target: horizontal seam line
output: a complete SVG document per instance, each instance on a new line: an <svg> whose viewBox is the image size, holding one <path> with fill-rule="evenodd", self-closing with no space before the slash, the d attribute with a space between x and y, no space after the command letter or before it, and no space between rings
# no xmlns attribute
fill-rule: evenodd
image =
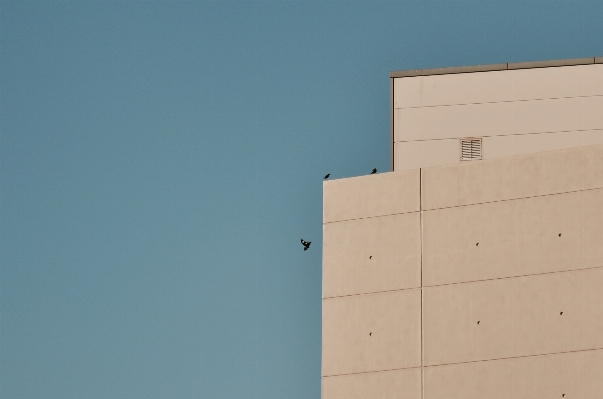
<svg viewBox="0 0 603 399"><path fill-rule="evenodd" d="M477 280L471 280L459 282L450 283L433 285L426 285L421 288L431 288L455 285L473 283L490 281L503 280L517 278L536 276L553 274L562 273L568 273L572 272L585 271L603 268L603 266L592 266L592 267L573 269L553 271L537 273L510 276L493 278Z"/></svg>
<svg viewBox="0 0 603 399"><path fill-rule="evenodd" d="M340 374L326 375L321 376L324 378L342 376L354 375L372 373L384 372L391 371L402 370L421 369L422 366L415 366L413 367L408 367L389 369L370 371L368 371L349 373Z"/></svg>
<svg viewBox="0 0 603 399"><path fill-rule="evenodd" d="M585 268L562 270L537 273L526 274L509 276L492 278L476 280L472 280L457 282L442 284L420 286L387 290L344 295L340 295L323 297L322 300L328 299L343 298L357 296L394 292L401 291L417 290L421 289L442 287L447 286L482 282L493 281L536 276L562 273L566 273L602 269L603 265L601 266L594 266Z"/></svg>
<svg viewBox="0 0 603 399"><path fill-rule="evenodd" d="M321 298L323 299L342 298L347 297L358 296L374 294L393 292L401 291L416 290L417 290L423 287L417 286L415 287L401 288L389 290L380 291L376 291L363 293L352 294L342 295L332 296Z"/></svg>
<svg viewBox="0 0 603 399"><path fill-rule="evenodd" d="M597 187L585 189L568 191L546 194L537 195L524 197L520 197L498 200L490 201L459 205L445 207L425 209L420 212L426 212L447 209L459 208L477 205L505 202L526 199L545 197L559 195L590 191L600 190L603 189L603 185L602 187Z"/></svg>
<svg viewBox="0 0 603 399"><path fill-rule="evenodd" d="M544 197L558 195L574 193L588 191L598 190L603 188L603 187L597 187L586 189L568 191L546 194L537 195L524 197L518 197L506 199L481 202L444 207L426 209L407 212L402 212L390 214L371 216L364 217L358 218L347 219L325 222L323 222L323 225L335 223L345 222L359 220L369 219L399 215L433 211L447 209L457 208L470 206L503 202L525 199Z"/></svg>
<svg viewBox="0 0 603 399"><path fill-rule="evenodd" d="M579 132L597 131L602 131L603 129L599 128L594 129L583 129L567 130L551 131L539 132L521 133L517 133L494 135L466 136L447 138L420 139L414 140L405 140L395 141L394 144L397 143L426 142L431 141L458 140L468 138L482 138L499 137L522 136L536 135L545 134L566 133ZM577 148L575 147L569 147L565 148L561 148L560 150L565 149ZM590 144L593 145L601 145L599 144ZM585 145L588 146L589 144Z"/></svg>
<svg viewBox="0 0 603 399"><path fill-rule="evenodd" d="M453 363L446 363L434 365L422 366L425 368L437 367L442 366L457 365L464 364L485 362L492 361L496 361L525 358L546 356L555 355L593 351L603 350L603 348L593 348L589 349L586 349L570 351L556 352L547 353L530 355L517 356L500 358L479 360L470 361Z"/></svg>
<svg viewBox="0 0 603 399"><path fill-rule="evenodd" d="M554 100L566 99L579 98L590 98L603 97L603 94L597 94L593 95L571 96L530 99L509 100L497 101L476 102L464 103L452 104L432 105L416 106L412 107L396 108L394 106L394 110L416 109L431 108L439 108L470 105L493 104L512 103L521 102L532 102Z"/></svg>
<svg viewBox="0 0 603 399"><path fill-rule="evenodd" d="M455 365L458 365L475 363L492 362L506 360L519 359L535 357L540 357L565 354L598 351L603 350L603 348L593 348L589 349L585 349L569 351L554 352L539 354L518 356L498 358L451 363L447 363L431 365L399 368L369 371L350 373L326 375L320 376L323 378L364 374L403 370L408 370L426 368L431 368Z"/></svg>
<svg viewBox="0 0 603 399"><path fill-rule="evenodd" d="M328 222L323 222L323 225L335 223L345 222L359 220L370 219L384 217L400 215L407 214L420 213L420 210L417 209L416 211L404 212L389 214L382 215L370 216L359 218L348 219L332 221Z"/></svg>

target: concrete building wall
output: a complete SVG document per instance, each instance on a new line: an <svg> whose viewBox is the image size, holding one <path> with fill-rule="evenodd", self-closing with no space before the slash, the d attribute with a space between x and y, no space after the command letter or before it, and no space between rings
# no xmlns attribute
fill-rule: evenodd
<svg viewBox="0 0 603 399"><path fill-rule="evenodd" d="M421 275L421 251L420 216L419 211L408 213L330 223L324 224L323 235L323 298L370 293L419 287Z"/></svg>
<svg viewBox="0 0 603 399"><path fill-rule="evenodd" d="M603 391L603 379L599 376L603 375L603 349L538 356L529 356L511 359L505 359L429 367L424 369L424 399L456 399L479 398L497 399L552 398L572 398L591 399L600 398Z"/></svg>
<svg viewBox="0 0 603 399"><path fill-rule="evenodd" d="M558 397L601 398L603 365L603 144L583 147L324 182L323 322L322 399L366 398L453 399L491 398L502 399Z"/></svg>
<svg viewBox="0 0 603 399"><path fill-rule="evenodd" d="M594 63L594 58L589 65L573 65L526 69L508 69L491 71L393 78L393 171L456 163L460 163L460 149L459 138L472 137L482 138L482 157L487 159L603 143L603 64Z"/></svg>

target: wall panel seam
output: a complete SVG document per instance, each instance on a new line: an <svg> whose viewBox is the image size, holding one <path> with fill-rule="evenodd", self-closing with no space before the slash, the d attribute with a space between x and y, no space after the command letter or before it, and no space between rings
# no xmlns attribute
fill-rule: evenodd
<svg viewBox="0 0 603 399"><path fill-rule="evenodd" d="M521 275L517 275L504 277L500 277L487 279L477 280L473 280L458 282L442 284L432 285L427 285L421 288L432 288L473 283L501 280L506 280L510 279L527 277L547 275L554 274L576 272L587 271L591 270L602 269L603 265L599 266L595 266L586 268L571 269L554 271Z"/></svg>
<svg viewBox="0 0 603 399"><path fill-rule="evenodd" d="M514 133L502 135L484 135L476 136L481 138L502 137L527 136L548 134L565 133L585 132L598 131L603 131L603 128L597 128L595 129L582 129L570 130L548 131L542 132L520 133ZM448 138L419 139L417 140L407 140L395 141L394 144L399 143L427 142L434 141L457 140L462 137L450 137ZM557 151L567 149L578 148L576 147L569 147L552 151ZM598 143L593 145L599 145ZM546 150L541 152L547 152ZM526 153L521 155L527 155Z"/></svg>
<svg viewBox="0 0 603 399"><path fill-rule="evenodd" d="M351 221L362 220L386 217L399 215L410 214L416 213L417 214L421 212L417 209L416 211L402 212L389 214L372 216L363 217L359 218L347 219L338 220L326 222L323 222L323 225L335 223L338 223Z"/></svg>
<svg viewBox="0 0 603 399"><path fill-rule="evenodd" d="M342 295L324 297L322 298L323 300L327 299L342 298L358 296L375 294L390 293L402 291L417 290L421 288L420 286L412 286L414 287L401 288L389 290L379 291L375 291L352 294Z"/></svg>
<svg viewBox="0 0 603 399"><path fill-rule="evenodd" d="M394 161L395 154L394 147L395 140L394 131L394 108L395 104L394 99L394 79L390 77L390 171L394 171L395 162Z"/></svg>
<svg viewBox="0 0 603 399"><path fill-rule="evenodd" d="M425 398L424 397L424 345L423 322L423 241L423 222L422 199L422 168L419 169L419 199L420 221L420 280L421 292L420 315L420 341L421 349L420 347L421 355L421 399Z"/></svg>
<svg viewBox="0 0 603 399"><path fill-rule="evenodd" d="M376 370L349 373L325 375L321 376L321 378L327 378L332 377L345 376L363 374L376 373L401 370L407 370L420 369L423 367L419 366L415 366L413 367L407 367L390 369Z"/></svg>
<svg viewBox="0 0 603 399"><path fill-rule="evenodd" d="M494 101L473 102L465 103L446 104L436 105L427 105L407 107L397 107L393 110L404 109L415 109L436 108L440 108L458 106L489 104L509 103L520 102L532 102L563 99L580 98L603 97L603 94L592 94L590 95L566 96L554 97L550 97L527 99L508 100Z"/></svg>
<svg viewBox="0 0 603 399"><path fill-rule="evenodd" d="M421 212L427 212L440 210L457 208L473 206L478 205L498 203L505 202L520 200L536 198L567 194L583 192L594 191L603 189L603 186L577 190L565 191L531 196L521 197L512 198L497 200L459 205L443 207L426 209Z"/></svg>
<svg viewBox="0 0 603 399"><path fill-rule="evenodd" d="M461 362L436 364L423 366L423 368L430 368L447 366L456 365L475 363L492 362L505 360L538 357L547 356L560 355L572 353L579 353L603 350L603 346L598 348L593 348L577 350L569 351L556 352L536 354L530 355L517 356L498 358L478 360Z"/></svg>

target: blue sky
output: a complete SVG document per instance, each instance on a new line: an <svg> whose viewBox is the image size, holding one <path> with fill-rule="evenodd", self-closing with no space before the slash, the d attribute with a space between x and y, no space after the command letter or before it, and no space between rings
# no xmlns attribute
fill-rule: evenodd
<svg viewBox="0 0 603 399"><path fill-rule="evenodd" d="M603 1L357 2L0 2L0 397L5 398L275 398L303 399L320 397L322 178L328 172L334 178L367 174L374 166L383 172L389 168L389 70L603 56ZM303 252L300 237L313 242L309 251Z"/></svg>

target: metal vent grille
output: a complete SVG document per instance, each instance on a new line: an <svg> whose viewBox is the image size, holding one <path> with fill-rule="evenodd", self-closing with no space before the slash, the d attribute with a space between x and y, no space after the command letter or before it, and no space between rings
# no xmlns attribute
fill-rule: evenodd
<svg viewBox="0 0 603 399"><path fill-rule="evenodd" d="M461 161L472 160L478 160L482 159L482 138L469 138L465 139L460 139L460 157Z"/></svg>

